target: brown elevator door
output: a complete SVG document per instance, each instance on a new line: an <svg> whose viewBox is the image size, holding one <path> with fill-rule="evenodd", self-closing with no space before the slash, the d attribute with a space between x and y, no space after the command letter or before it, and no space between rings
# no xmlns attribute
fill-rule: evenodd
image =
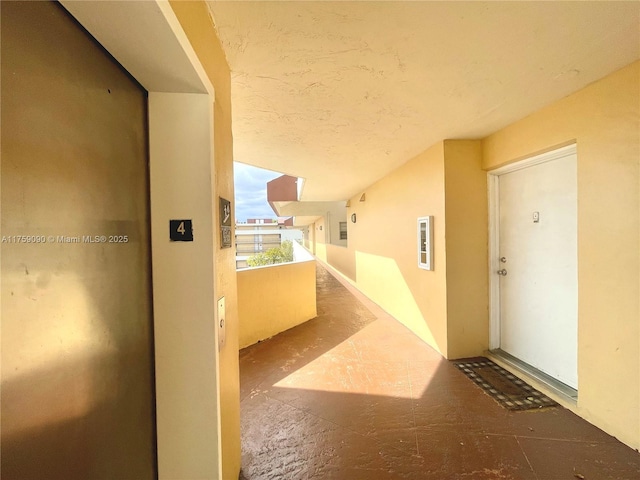
<svg viewBox="0 0 640 480"><path fill-rule="evenodd" d="M157 478L153 369L153 338L151 300L146 92L55 2L1 2L1 26L1 301L2 328L1 443L1 475L2 479L141 480Z"/></svg>

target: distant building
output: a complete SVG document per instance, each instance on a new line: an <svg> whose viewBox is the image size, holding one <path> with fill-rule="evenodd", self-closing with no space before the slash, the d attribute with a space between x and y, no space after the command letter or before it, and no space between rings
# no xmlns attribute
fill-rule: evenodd
<svg viewBox="0 0 640 480"><path fill-rule="evenodd" d="M236 224L235 234L236 252L236 269L247 268L247 259L254 254L264 252L272 248L280 246L282 242L286 240L297 241L302 241L303 235L301 230L297 229L292 229L293 225L293 218L283 219L284 220L272 219L248 219L246 223Z"/></svg>

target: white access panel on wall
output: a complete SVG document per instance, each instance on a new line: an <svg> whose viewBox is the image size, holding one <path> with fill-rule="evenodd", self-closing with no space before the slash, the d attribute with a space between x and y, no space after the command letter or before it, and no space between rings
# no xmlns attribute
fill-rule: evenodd
<svg viewBox="0 0 640 480"><path fill-rule="evenodd" d="M423 269L428 270L434 270L433 261L433 216L418 217L417 228L418 256L418 266Z"/></svg>

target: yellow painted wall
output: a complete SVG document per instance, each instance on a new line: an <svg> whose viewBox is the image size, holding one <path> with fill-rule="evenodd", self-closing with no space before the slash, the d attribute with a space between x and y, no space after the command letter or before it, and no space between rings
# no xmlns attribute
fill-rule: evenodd
<svg viewBox="0 0 640 480"><path fill-rule="evenodd" d="M313 223L308 225L308 232L309 230L308 241L306 238L304 246L305 248L310 254L315 255L314 248L315 250L314 229L314 225Z"/></svg>
<svg viewBox="0 0 640 480"><path fill-rule="evenodd" d="M206 3L201 1L181 1L171 0L170 4L205 70L215 89L214 122L215 195L234 201L233 169L233 143L231 125L231 87L230 70ZM221 425L222 435L222 466L224 479L238 478L240 467L240 415L239 392L238 339L239 331L237 289L234 248L218 249L214 259L216 276L214 290L218 298L224 296L226 300L226 345L220 352L219 360ZM214 205L214 225L220 225L217 205Z"/></svg>
<svg viewBox="0 0 640 480"><path fill-rule="evenodd" d="M445 205L444 182L444 143L440 142L411 160L395 171L365 190L367 200L360 202L361 192L351 199L346 218L356 212L357 222L349 224L348 249L354 252L356 266L355 283L358 288L380 306L441 353L447 356L447 317L445 231L444 227ZM418 268L417 245L417 217L434 215L434 271L428 271Z"/></svg>
<svg viewBox="0 0 640 480"><path fill-rule="evenodd" d="M449 358L462 358L477 355L487 349L489 336L488 283L488 264L487 260L488 240L487 175L482 169L482 149L480 141L457 141L445 140L444 145L445 177L445 196L447 292L447 304L448 324L447 333Z"/></svg>
<svg viewBox="0 0 640 480"><path fill-rule="evenodd" d="M488 348L487 208L486 174L481 167L481 141L446 140L435 145L367 189L365 202L360 202L361 193L351 199L347 217L356 212L357 223L349 223L348 249L332 259L332 251L328 249L328 263L355 281L355 285L374 301L447 358L479 355ZM417 218L429 215L434 215L434 271L419 269L417 254Z"/></svg>
<svg viewBox="0 0 640 480"><path fill-rule="evenodd" d="M327 255L326 232L326 227L324 217L320 217L312 226L314 231L314 247L313 252L321 261L327 262Z"/></svg>
<svg viewBox="0 0 640 480"><path fill-rule="evenodd" d="M581 90L490 136L483 141L483 166L489 169L575 141L577 145L578 169L578 367L579 384L578 413L634 448L640 448L640 251L639 247L640 228L640 61L635 63Z"/></svg>
<svg viewBox="0 0 640 480"><path fill-rule="evenodd" d="M326 244L326 249L327 263L333 266L346 276L353 280L356 280L356 273L355 254L353 250L345 247L330 244Z"/></svg>
<svg viewBox="0 0 640 480"><path fill-rule="evenodd" d="M240 325L239 344L242 349L316 317L316 262L312 260L303 262L261 267L237 271L238 285L238 301Z"/></svg>

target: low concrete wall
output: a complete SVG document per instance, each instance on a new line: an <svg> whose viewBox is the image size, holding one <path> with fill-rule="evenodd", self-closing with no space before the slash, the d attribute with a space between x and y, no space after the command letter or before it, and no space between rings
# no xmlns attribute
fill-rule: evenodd
<svg viewBox="0 0 640 480"><path fill-rule="evenodd" d="M239 323L239 347L244 348L298 325L317 316L316 305L316 263L312 256L301 246L294 242L294 262L241 270L237 270Z"/></svg>
<svg viewBox="0 0 640 480"><path fill-rule="evenodd" d="M296 241L294 241L293 246L294 262L313 261L315 260L314 256L309 252L309 250Z"/></svg>

